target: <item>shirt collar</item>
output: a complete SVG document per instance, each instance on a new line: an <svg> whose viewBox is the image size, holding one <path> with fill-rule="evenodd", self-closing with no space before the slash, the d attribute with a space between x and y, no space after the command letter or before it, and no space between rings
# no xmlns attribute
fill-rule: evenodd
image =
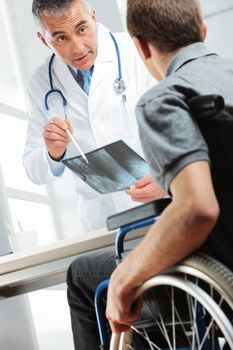
<svg viewBox="0 0 233 350"><path fill-rule="evenodd" d="M210 55L217 55L214 53L209 51L206 47L202 42L198 42L193 44L192 44L181 49L175 56L170 63L167 69L166 73L166 77L170 75L178 70L184 65L189 62L198 58Z"/></svg>
<svg viewBox="0 0 233 350"><path fill-rule="evenodd" d="M71 73L74 77L75 79L77 76L79 71L81 71L82 73L82 71L76 68L74 68L68 65L68 68ZM92 75L93 72L94 66L94 65L89 69Z"/></svg>

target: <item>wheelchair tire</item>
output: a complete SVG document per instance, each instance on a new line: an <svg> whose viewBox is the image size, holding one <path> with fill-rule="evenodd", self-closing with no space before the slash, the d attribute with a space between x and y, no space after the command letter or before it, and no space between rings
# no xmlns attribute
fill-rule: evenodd
<svg viewBox="0 0 233 350"><path fill-rule="evenodd" d="M195 314L191 315L190 327L190 331L186 330L186 320L184 327L182 317L176 316L178 306L173 307L173 322L169 321L162 321L160 326L157 318L154 322L156 329L163 329L163 337L167 339L167 343L163 347L159 344L154 343L148 336L148 321L145 329L140 326L132 326L130 331L117 335L113 335L111 341L110 350L119 350L134 349L139 350L150 349L209 349L207 350L233 349L233 273L223 265L211 257L201 254L194 254L160 275L156 276L145 282L145 290L155 286L155 293L157 287L170 288L172 294L174 289L183 294L185 298L191 306L191 314L193 313L193 305L195 305ZM203 314L200 318L208 320L206 327L200 336L199 325L195 325L197 314L199 308ZM187 344L177 345L177 341L174 338L174 327L179 327L179 333L184 332L183 338L187 337ZM132 338L135 333L143 337L143 345L136 347L132 347ZM166 330L166 326L173 335L170 340ZM191 346L189 336L194 329L196 333L191 335L191 343L198 342ZM144 283L139 289L139 293L144 293ZM156 334L160 331L156 330ZM202 341L200 337L204 337Z"/></svg>
<svg viewBox="0 0 233 350"><path fill-rule="evenodd" d="M211 283L215 289L219 291L224 297L227 301L233 310L233 272L221 263L215 259L211 257L204 254L193 254L169 270L171 272L180 272L197 277L201 279L207 283Z"/></svg>

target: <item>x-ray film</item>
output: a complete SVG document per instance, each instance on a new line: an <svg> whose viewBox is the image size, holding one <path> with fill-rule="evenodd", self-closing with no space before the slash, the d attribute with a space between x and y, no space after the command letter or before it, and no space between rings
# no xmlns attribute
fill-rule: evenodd
<svg viewBox="0 0 233 350"><path fill-rule="evenodd" d="M85 154L90 164L86 163L84 159L80 156L75 157L63 160L63 163L78 176L90 186L98 192L103 194L120 191L127 189L137 180L149 174L149 169L144 159L141 157L127 145L122 141L120 140Z"/></svg>

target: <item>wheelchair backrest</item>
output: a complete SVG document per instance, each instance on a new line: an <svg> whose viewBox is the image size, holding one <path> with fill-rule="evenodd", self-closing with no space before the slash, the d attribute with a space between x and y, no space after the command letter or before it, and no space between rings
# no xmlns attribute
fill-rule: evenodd
<svg viewBox="0 0 233 350"><path fill-rule="evenodd" d="M197 122L201 132L208 146L211 165L211 171L213 184L215 192L220 208L220 216L217 224L213 231L213 233L206 245L209 244L210 250L206 252L213 255L233 270L233 256L232 252L233 242L233 201L232 197L233 193L233 157L232 153L233 147L233 116L226 111L223 98L216 95L208 95L206 96L198 96L191 99L188 103L192 113L193 117Z"/></svg>
<svg viewBox="0 0 233 350"><path fill-rule="evenodd" d="M205 96L199 96L189 100L189 105L195 119L196 119L203 136L208 146L211 165L212 178L215 191L220 204L224 204L224 208L229 205L233 208L232 202L233 178L233 157L232 153L233 147L233 116L224 109L224 101L221 96L213 95L209 95Z"/></svg>

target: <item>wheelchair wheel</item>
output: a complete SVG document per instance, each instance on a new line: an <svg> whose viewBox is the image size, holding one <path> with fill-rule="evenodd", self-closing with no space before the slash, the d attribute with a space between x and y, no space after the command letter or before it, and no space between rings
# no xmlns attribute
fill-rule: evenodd
<svg viewBox="0 0 233 350"><path fill-rule="evenodd" d="M233 276L232 272L214 259L204 255L193 255L165 273L154 277L144 283L138 290L138 296L143 294L144 302L140 320L128 332L112 336L110 350L119 350L134 349L138 350L165 349L195 350L199 349L208 350L228 350L233 349Z"/></svg>

